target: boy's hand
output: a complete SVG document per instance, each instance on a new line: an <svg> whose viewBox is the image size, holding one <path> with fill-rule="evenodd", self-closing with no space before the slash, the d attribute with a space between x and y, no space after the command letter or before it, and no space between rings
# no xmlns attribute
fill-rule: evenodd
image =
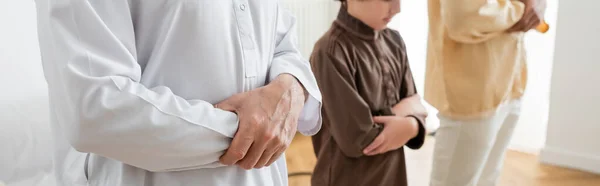
<svg viewBox="0 0 600 186"><path fill-rule="evenodd" d="M418 122L415 118L411 117L389 116L378 116L373 118L374 122L378 123L382 123L384 127L382 132L378 135L372 143L364 149L363 153L366 155L371 156L384 153L390 151L395 150L403 146L411 139L418 135Z"/></svg>

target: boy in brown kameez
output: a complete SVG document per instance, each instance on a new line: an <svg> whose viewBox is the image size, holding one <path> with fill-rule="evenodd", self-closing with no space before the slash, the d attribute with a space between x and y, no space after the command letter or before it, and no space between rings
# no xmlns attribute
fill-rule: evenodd
<svg viewBox="0 0 600 186"><path fill-rule="evenodd" d="M405 145L413 149L419 149L424 142L425 133L424 124L427 113L421 103L415 87L408 61L404 42L397 31L385 27L400 8L399 0L348 0L343 2L338 16L331 28L316 44L311 58L312 67L323 96L323 129L312 139L318 161L312 179L312 186L376 186L380 185L401 186L407 185L405 162L403 147Z"/></svg>

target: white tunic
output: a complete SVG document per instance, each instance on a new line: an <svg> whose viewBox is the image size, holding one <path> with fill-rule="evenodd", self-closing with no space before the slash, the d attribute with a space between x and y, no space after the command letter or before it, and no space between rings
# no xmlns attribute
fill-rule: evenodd
<svg viewBox="0 0 600 186"><path fill-rule="evenodd" d="M253 185L258 186L287 185L287 173L284 155L270 166L260 169L244 170L236 166L225 166L218 163L218 159L228 147L238 127L238 118L234 113L214 108L213 105L235 94L261 87L283 73L292 74L301 82L310 94L301 116L298 130L306 135L314 135L321 128L320 105L321 96L308 62L299 53L296 47L295 20L289 13L281 9L278 0L37 0L39 37L45 76L48 84L51 108L51 119L55 142L54 162L58 185L65 186L78 185L113 186Z"/></svg>

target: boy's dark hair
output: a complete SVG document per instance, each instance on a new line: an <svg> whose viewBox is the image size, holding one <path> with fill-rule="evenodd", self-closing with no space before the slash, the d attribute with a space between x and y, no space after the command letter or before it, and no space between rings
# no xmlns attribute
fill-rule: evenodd
<svg viewBox="0 0 600 186"><path fill-rule="evenodd" d="M347 4L347 0L333 0L336 1L340 1L343 6L346 2Z"/></svg>

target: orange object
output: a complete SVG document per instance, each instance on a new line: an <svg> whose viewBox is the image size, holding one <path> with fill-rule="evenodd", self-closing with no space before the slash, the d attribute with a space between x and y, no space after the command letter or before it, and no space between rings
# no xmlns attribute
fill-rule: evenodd
<svg viewBox="0 0 600 186"><path fill-rule="evenodd" d="M543 20L542 21L536 28L537 31L541 33L546 33L549 29L549 24L547 23Z"/></svg>

